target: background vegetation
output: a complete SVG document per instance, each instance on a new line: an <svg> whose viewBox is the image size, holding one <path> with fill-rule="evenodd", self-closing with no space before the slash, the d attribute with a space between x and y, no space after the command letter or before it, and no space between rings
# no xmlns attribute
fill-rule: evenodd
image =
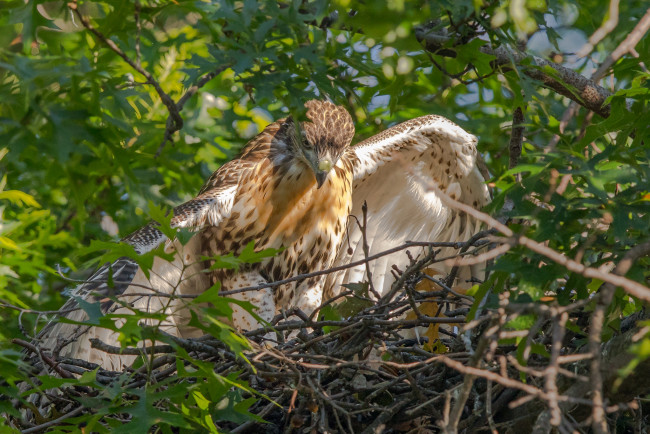
<svg viewBox="0 0 650 434"><path fill-rule="evenodd" d="M446 116L479 137L479 147L496 197L487 213L509 218L509 231L499 229L510 249L493 263L488 281L476 289L475 309L487 293L487 307L497 309L501 298L523 308L503 330L548 330L531 351L555 368L558 354L587 353L593 358L574 368L590 379L583 398L593 401L586 415L555 419L558 398L536 397L548 405L551 426L580 429L582 422L597 432L645 426L643 407L649 389L643 367L650 351L643 301L650 300L647 278L650 207L649 87L650 39L645 36L650 22L646 1L588 0L320 1L42 1L9 0L0 5L0 294L4 327L0 328L0 370L7 381L0 391L15 397L15 384L25 377L12 338L24 338L35 318L30 312L56 310L64 303L63 288L70 285L56 273L57 266L74 278L86 278L96 256L85 249L92 240L118 240L148 221L149 203L172 206L193 196L213 170L236 155L242 145L268 123L300 108L307 99L326 96L349 109L357 126L357 141L400 121L430 113ZM85 384L102 389L107 400L101 410L67 422L94 424L92 430L108 429L96 423L105 414L120 412L134 415L133 422L120 429L141 432L154 426L169 433L170 426L216 431L220 417L240 422L252 417L246 410L256 399L230 389L236 377L214 377L209 365L201 366L207 387L170 387L163 398L147 387L125 397L87 379ZM530 332L497 336L498 344L514 346L520 365ZM614 399L615 382L620 370L632 379L625 397ZM619 336L617 353L630 356L614 364L602 348ZM214 407L225 396L241 407L228 413ZM539 389L552 394L548 370L542 371ZM553 324L561 324L563 340L553 340ZM490 360L467 362L490 371ZM523 368L517 380L535 384ZM566 318L557 308L579 306ZM609 277L624 273L635 285ZM12 403L3 400L0 410L11 412Z"/></svg>

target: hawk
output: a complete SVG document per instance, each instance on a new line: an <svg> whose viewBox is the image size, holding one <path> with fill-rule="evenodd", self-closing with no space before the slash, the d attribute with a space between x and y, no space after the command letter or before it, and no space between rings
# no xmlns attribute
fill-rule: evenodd
<svg viewBox="0 0 650 434"><path fill-rule="evenodd" d="M177 336L192 336L198 332L187 325L189 312L181 296L201 294L219 280L225 290L249 287L327 268L356 258L360 253L361 232L357 226L348 224L350 215L360 216L362 203L367 202L368 240L372 253L406 239L453 240L465 239L477 230L477 223L444 205L426 184L432 182L452 197L476 207L482 207L489 199L484 181L476 167L476 138L445 118L431 115L404 122L354 146L350 146L355 132L353 121L346 109L326 101L311 100L305 104L307 121L299 122L290 117L272 123L246 145L239 157L225 164L211 176L195 198L173 209L172 227L191 229L195 233L184 246L177 240L168 240L155 224L150 224L123 239L142 255L163 243L175 259L170 262L156 256L148 278L133 260L124 258L103 267L74 291L75 297L61 310L69 312L79 299L101 301L102 312L129 313L129 309L106 298L107 294L121 295L120 299L133 308L149 312L165 312L168 316L160 328ZM366 266L335 275L311 277L276 287L240 293L232 297L253 303L262 319L268 321L278 312L294 306L309 314L344 283L364 280ZM110 344L116 344L117 334L98 327L79 327L63 323L52 323L41 332L38 339L42 348L52 350L60 356L82 358L112 370L119 370L134 358L109 354L91 348L90 339L97 338ZM280 254L236 270L209 270L211 263L203 258L240 252L252 241L257 249L280 248ZM390 286L390 264L404 260L394 255L372 263L372 275L382 280L377 286L383 290ZM256 319L243 309L235 308L233 324L242 331L258 327ZM86 319L85 311L77 309L65 314L70 320L81 321ZM112 272L112 289L107 283Z"/></svg>

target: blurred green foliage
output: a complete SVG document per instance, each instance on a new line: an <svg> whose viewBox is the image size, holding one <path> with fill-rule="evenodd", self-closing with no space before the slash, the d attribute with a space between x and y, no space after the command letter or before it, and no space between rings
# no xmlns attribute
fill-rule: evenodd
<svg viewBox="0 0 650 434"><path fill-rule="evenodd" d="M352 111L359 140L399 121L430 113L445 115L479 137L479 148L493 178L496 198L488 211L497 213L507 197L514 202L514 230L595 268L617 260L627 248L648 239L650 195L649 96L650 39L645 38L635 47L639 57L627 56L612 67L606 83L613 91L611 116L606 120L580 110L560 133L560 121L570 102L527 77L517 67L494 72L490 57L477 50L483 43L527 45L526 52L554 60L587 75L626 37L648 6L644 0L620 2L619 23L585 59L573 55L607 17L607 0L447 1L291 1L171 1L125 0L69 2L8 0L0 8L0 300L17 308L2 309L0 366L10 384L20 377L18 356L7 341L23 335L17 324L18 309L56 309L64 302L60 291L68 284L55 273L57 265L72 276L83 277L91 256L79 252L93 240L115 241L146 222L149 202L169 207L193 196L211 172L234 156L244 143L269 122L301 109L307 99L326 96ZM248 401L231 397L236 379L216 378L210 367L191 360L193 377L206 376L190 388L170 384L163 397L148 389L139 390L139 400L128 400L114 389L103 389L106 404L87 423L90 430L107 430L98 422L104 413L117 410L137 416L119 430L141 432L155 424L163 430L170 426L214 431L215 404L226 398L242 408L236 414L245 415ZM551 295L563 304L589 296L599 285L525 249L516 247L497 261L487 285L493 294L509 289L515 303ZM130 59L148 70L175 102L204 74L229 66L190 98L181 113L185 126L173 136L173 143L162 143L168 112L152 85L83 26L69 5L73 6ZM414 36L414 27L431 22L451 35L455 58L425 52ZM520 166L508 171L508 144L512 111L517 106L525 107L525 141ZM621 292L609 310L610 321L641 306ZM647 278L647 260L641 260L627 276L642 281ZM96 388L93 378L70 380ZM154 403L165 399L172 403L163 412ZM533 318L512 327L529 327ZM557 133L559 143L548 146Z"/></svg>

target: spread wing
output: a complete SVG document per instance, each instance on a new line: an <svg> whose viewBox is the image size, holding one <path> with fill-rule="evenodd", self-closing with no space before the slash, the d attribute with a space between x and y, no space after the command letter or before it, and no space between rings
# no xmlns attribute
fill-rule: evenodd
<svg viewBox="0 0 650 434"><path fill-rule="evenodd" d="M489 202L489 193L484 179L476 166L477 151L476 147L477 139L449 120L439 116L429 115L401 123L350 148L347 155L354 171L352 213L361 223L363 202L367 202L367 221L366 236L370 255L382 252L407 241L465 241L478 231L479 223L470 217L447 206L430 187L431 182L453 198L479 209ZM375 289L381 294L387 292L394 279L390 271L393 264L403 269L410 263L403 250L369 263ZM335 265L342 265L364 258L362 232L355 220L350 219L347 238L340 248ZM327 297L337 294L341 284L367 281L366 266L362 265L328 277L325 289ZM469 277L470 270L461 270L459 281ZM424 251L409 248L413 256Z"/></svg>
<svg viewBox="0 0 650 434"><path fill-rule="evenodd" d="M174 246L176 250L183 249L183 259L178 253L173 263L156 258L149 278L145 277L136 262L126 257L121 258L110 264L103 265L86 281L69 292L70 298L60 310L62 316L74 321L85 321L87 316L84 310L80 309L77 301L79 298L90 303L99 302L103 313L116 312L121 306L108 297L123 295L133 285L137 286L138 292L146 292L148 287L159 292L172 292L178 287L183 274L188 275L188 267L192 261L197 262L200 257L200 244L197 236L184 246ZM171 226L175 228L188 228L198 231L207 225L216 226L229 216L234 202L241 173L250 167L251 162L243 160L233 160L217 170L202 189L198 196L174 209ZM100 330L89 330L89 328L51 321L38 334L37 339L43 347L51 350L56 347L67 346L63 353L80 355L80 351L89 352L88 340L93 337L106 338L100 334L108 332ZM155 223L150 223L121 240L133 246L137 253L143 254L152 250L169 239L157 228ZM166 300L156 300L156 297L141 297L137 299L131 298L127 299L134 307L151 311L163 305ZM188 286L195 284L198 277L189 279Z"/></svg>

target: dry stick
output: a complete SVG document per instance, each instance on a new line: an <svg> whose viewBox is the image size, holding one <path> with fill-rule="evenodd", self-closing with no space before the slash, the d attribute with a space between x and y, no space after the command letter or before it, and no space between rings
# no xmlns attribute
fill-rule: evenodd
<svg viewBox="0 0 650 434"><path fill-rule="evenodd" d="M15 338L11 340L11 342L27 349L40 357L40 358L63 378L74 378L74 376L60 368L57 362L47 355L42 350L31 343L25 341L20 339Z"/></svg>
<svg viewBox="0 0 650 434"><path fill-rule="evenodd" d="M360 265L364 264L368 261L373 261L387 255L412 247L449 247L457 249L467 246L475 245L479 240L476 236L465 242L407 242L401 245L373 255L358 261L327 269L314 272L297 275L290 278L257 286L246 287L240 289L220 292L220 295L225 296L243 292L254 291L269 287L274 287L295 281L340 271ZM125 281L114 281L115 284L125 284L138 287L152 291L152 293L134 293L123 295L119 294L118 297L125 296L155 296L171 298L183 298L192 299L197 297L197 295L176 295L164 293L156 290L152 286L143 285ZM25 309L5 303L0 303L0 307L4 307L14 309L26 313L49 314L64 314L79 310L79 306L61 311L40 311ZM67 281L81 284L88 283L88 280L71 279L63 274L60 268L57 271L60 276Z"/></svg>
<svg viewBox="0 0 650 434"><path fill-rule="evenodd" d="M588 267L569 258L563 254L522 235L515 236L514 232L506 226L487 214L475 209L470 206L454 200L433 183L429 182L429 189L434 191L446 205L463 211L489 226L497 229L509 238L505 239L499 242L508 244L521 245L552 260L568 269L570 271L578 273L587 278L598 279L616 286L620 286L629 294L642 300L650 302L650 288L622 276L602 271L596 268Z"/></svg>
<svg viewBox="0 0 650 434"><path fill-rule="evenodd" d="M36 433L44 430L50 427L57 425L61 422L72 417L76 416L82 412L85 408L82 404L80 406L66 414L63 415L57 418L36 426L23 430L22 433L25 434Z"/></svg>
<svg viewBox="0 0 650 434"><path fill-rule="evenodd" d="M453 258L447 259L444 262L445 265L456 267L462 266L466 266L478 264L484 264L488 261L497 257L505 253L513 247L508 244L501 244L503 245L494 248L486 252L480 254L476 256L461 256ZM496 240L500 240L498 237Z"/></svg>
<svg viewBox="0 0 650 434"><path fill-rule="evenodd" d="M468 399L476 377L475 375L469 374L464 376L462 387L459 395L450 413L449 417L448 424L443 427L443 432L448 433L457 433L458 429L458 424L462 415L467 399ZM480 339L476 349L469 362L467 367L477 368L481 361L485 352L488 348L488 335L484 334Z"/></svg>
<svg viewBox="0 0 650 434"><path fill-rule="evenodd" d="M492 403L492 387L493 383L491 380L487 380L486 403L486 412L488 423L490 428L491 434L499 434L497 429L493 418Z"/></svg>
<svg viewBox="0 0 650 434"><path fill-rule="evenodd" d="M605 412L603 394L603 390L601 342L602 330L607 309L611 303L617 286L610 282L606 282L600 289L596 305L590 319L589 342L589 348L592 358L590 365L591 373L591 387L593 404L592 415L592 428L596 434L609 432L605 418ZM612 273L622 276L627 273L638 258L650 254L650 240L634 247L627 252Z"/></svg>
<svg viewBox="0 0 650 434"><path fill-rule="evenodd" d="M553 326L552 337L551 356L549 364L545 370L545 389L549 399L548 403L551 416L550 425L557 427L562 423L562 413L557 399L559 393L557 383L557 377L560 371L559 360L560 353L562 349L562 343L566 329L565 325L569 315L566 311L561 314L553 311L550 313L555 319Z"/></svg>
<svg viewBox="0 0 650 434"><path fill-rule="evenodd" d="M461 254L466 252L473 243L479 240L497 232L493 229L491 230L481 231L472 236L467 242L465 246L460 249L459 253ZM457 276L459 266L463 266L462 259L471 259L471 257L461 257L461 263L455 263L451 264L447 261L444 263L452 267L446 280L446 286L452 286Z"/></svg>
<svg viewBox="0 0 650 434"><path fill-rule="evenodd" d="M275 287L296 281L312 277L316 277L321 275L328 274L365 264L368 261L372 261L384 256L412 247L449 247L458 249L464 246L466 242L418 242L408 241L401 245L376 254L368 257L351 263L327 269L295 276L281 280L235 290L223 291L219 293L222 295L229 295L262 289Z"/></svg>
<svg viewBox="0 0 650 434"><path fill-rule="evenodd" d="M479 50L483 53L496 57L495 62L497 66L509 66L516 65L529 77L542 82L543 85L593 111L604 117L608 117L610 112L610 106L603 103L612 94L591 80L570 69L535 56L529 56L519 51L502 46L494 48L484 44ZM437 34L421 27L415 29L416 38L425 45L425 49L434 53L444 53L439 50L452 39L448 36ZM443 55L454 56L453 52L446 50Z"/></svg>
<svg viewBox="0 0 650 434"><path fill-rule="evenodd" d="M369 247L367 241L367 202L364 200L362 207L362 214L363 226L360 228L362 233L362 246L364 255L366 272L368 280L370 292L375 296L378 301L381 297L380 294L375 289L370 268L369 253Z"/></svg>

